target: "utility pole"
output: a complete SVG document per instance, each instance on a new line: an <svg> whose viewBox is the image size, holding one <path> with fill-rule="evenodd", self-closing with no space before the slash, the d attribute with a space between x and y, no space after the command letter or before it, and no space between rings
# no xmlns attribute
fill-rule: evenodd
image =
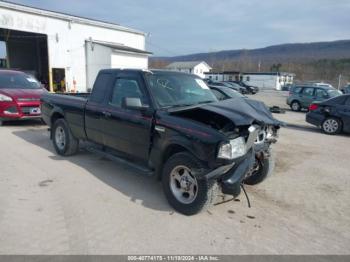
<svg viewBox="0 0 350 262"><path fill-rule="evenodd" d="M339 74L338 81L338 90L340 90L341 80L342 76L343 75Z"/></svg>
<svg viewBox="0 0 350 262"><path fill-rule="evenodd" d="M258 66L258 72L261 72L261 61L259 59Z"/></svg>

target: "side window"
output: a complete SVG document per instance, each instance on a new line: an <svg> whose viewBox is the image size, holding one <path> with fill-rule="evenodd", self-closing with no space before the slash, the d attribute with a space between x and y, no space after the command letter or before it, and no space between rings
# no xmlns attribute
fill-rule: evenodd
<svg viewBox="0 0 350 262"><path fill-rule="evenodd" d="M303 95L308 96L313 96L314 90L314 88L310 88L306 87L305 89L304 87L303 93L302 91Z"/></svg>
<svg viewBox="0 0 350 262"><path fill-rule="evenodd" d="M210 90L214 93L214 94L218 100L225 100L227 98L224 94L217 90L213 89Z"/></svg>
<svg viewBox="0 0 350 262"><path fill-rule="evenodd" d="M91 95L89 99L90 101L98 103L102 103L105 97L112 75L108 73L100 73L96 79Z"/></svg>
<svg viewBox="0 0 350 262"><path fill-rule="evenodd" d="M110 98L109 103L114 106L118 107L122 107L122 103L124 98L128 97L129 98L140 98L142 104L148 104L147 101L146 97L142 91L137 80L136 79L128 78L117 78L114 84L111 97Z"/></svg>
<svg viewBox="0 0 350 262"><path fill-rule="evenodd" d="M316 89L315 92L315 96L318 98L324 98L328 95L327 94L324 90L320 89Z"/></svg>
<svg viewBox="0 0 350 262"><path fill-rule="evenodd" d="M297 94L301 92L302 88L303 87L296 87L292 90L294 91L292 92Z"/></svg>

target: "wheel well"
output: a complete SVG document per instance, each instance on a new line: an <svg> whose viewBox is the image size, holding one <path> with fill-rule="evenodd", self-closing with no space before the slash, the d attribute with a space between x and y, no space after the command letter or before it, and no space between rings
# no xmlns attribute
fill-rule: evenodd
<svg viewBox="0 0 350 262"><path fill-rule="evenodd" d="M158 179L161 179L162 172L164 164L171 156L177 153L182 152L189 152L186 148L182 146L177 144L173 144L173 145L168 146L164 152L161 163L158 170Z"/></svg>
<svg viewBox="0 0 350 262"><path fill-rule="evenodd" d="M59 119L64 118L64 117L61 113L55 112L51 117L51 127L53 126L55 122Z"/></svg>
<svg viewBox="0 0 350 262"><path fill-rule="evenodd" d="M297 102L300 106L300 102L296 99L295 99L291 101L291 105L292 104L295 102Z"/></svg>

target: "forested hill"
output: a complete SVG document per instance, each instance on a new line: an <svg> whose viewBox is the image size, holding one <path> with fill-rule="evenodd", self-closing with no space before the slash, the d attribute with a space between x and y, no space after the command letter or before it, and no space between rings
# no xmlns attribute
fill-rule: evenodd
<svg viewBox="0 0 350 262"><path fill-rule="evenodd" d="M171 57L154 57L150 60L158 60L170 62L177 61L197 61L197 60L210 62L210 63L222 60L238 60L247 59L254 61L262 60L266 62L273 62L277 61L282 62L295 62L326 59L339 59L350 58L350 40L339 40L341 41L325 42L304 43L288 44L276 45L263 48L255 49L228 50L216 52L191 54L187 55Z"/></svg>

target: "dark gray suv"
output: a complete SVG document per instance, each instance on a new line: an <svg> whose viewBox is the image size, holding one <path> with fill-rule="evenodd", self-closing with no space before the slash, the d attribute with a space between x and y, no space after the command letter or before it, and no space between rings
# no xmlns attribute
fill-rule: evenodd
<svg viewBox="0 0 350 262"><path fill-rule="evenodd" d="M302 109L308 109L308 108L312 102L319 102L338 96L343 94L334 88L322 86L304 86L300 85L298 86L293 86L290 90L289 95L287 99L287 103L293 111L299 111Z"/></svg>

